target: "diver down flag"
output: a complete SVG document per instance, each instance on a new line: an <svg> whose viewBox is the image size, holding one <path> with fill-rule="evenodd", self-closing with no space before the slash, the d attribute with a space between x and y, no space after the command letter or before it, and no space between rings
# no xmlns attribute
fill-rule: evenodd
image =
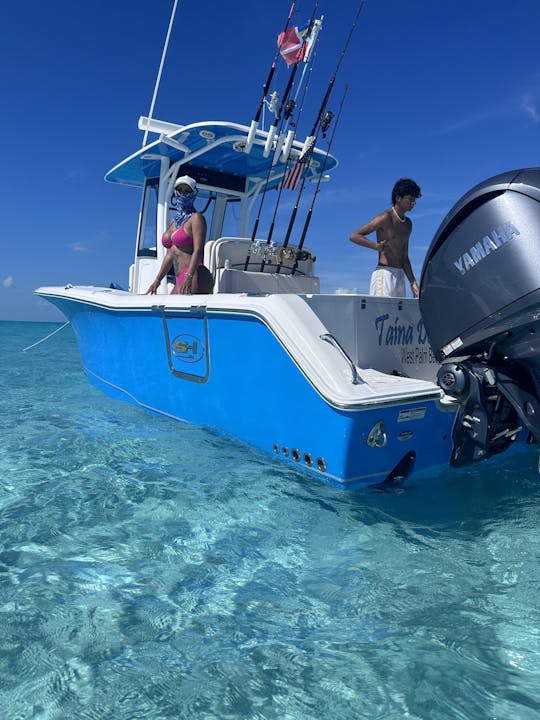
<svg viewBox="0 0 540 720"><path fill-rule="evenodd" d="M302 28L295 27L287 29L286 31L279 34L277 44L281 55L287 65L295 64L304 59L307 45L305 39L309 28L306 26Z"/></svg>

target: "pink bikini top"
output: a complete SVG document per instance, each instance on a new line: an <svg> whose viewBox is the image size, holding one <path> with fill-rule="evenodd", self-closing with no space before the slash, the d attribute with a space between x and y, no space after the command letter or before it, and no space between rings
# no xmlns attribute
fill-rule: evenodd
<svg viewBox="0 0 540 720"><path fill-rule="evenodd" d="M162 238L162 243L164 247L169 248L174 244L178 248L193 248L193 241L192 237L188 234L183 225L175 231L172 235L170 240L166 239L165 234Z"/></svg>

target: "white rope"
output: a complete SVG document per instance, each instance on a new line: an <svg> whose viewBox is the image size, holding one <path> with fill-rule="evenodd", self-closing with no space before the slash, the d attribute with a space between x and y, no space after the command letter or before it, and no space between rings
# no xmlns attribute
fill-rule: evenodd
<svg viewBox="0 0 540 720"><path fill-rule="evenodd" d="M148 127L152 119L154 108L163 68L167 51L170 36L176 11L178 0L175 0L172 12L164 46L160 66L158 72L157 78L148 118L147 127L143 139L142 146L145 146L149 130Z"/></svg>
<svg viewBox="0 0 540 720"><path fill-rule="evenodd" d="M45 341L64 328L71 323L68 321L61 326L45 337L31 345L21 350L24 352L36 346Z"/></svg>

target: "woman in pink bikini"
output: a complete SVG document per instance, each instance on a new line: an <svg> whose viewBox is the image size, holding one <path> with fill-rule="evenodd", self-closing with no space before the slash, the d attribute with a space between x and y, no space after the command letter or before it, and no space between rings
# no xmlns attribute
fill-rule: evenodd
<svg viewBox="0 0 540 720"><path fill-rule="evenodd" d="M155 294L163 279L173 266L176 278L176 282L171 294L211 294L213 289L213 279L211 273L204 265L202 261L206 231L206 221L203 215L195 210L193 204L197 194L197 185L195 180L189 176L185 175L176 180L174 197L177 208L177 213L162 237L162 243L168 249L163 261L161 267L155 280L148 289L146 294Z"/></svg>

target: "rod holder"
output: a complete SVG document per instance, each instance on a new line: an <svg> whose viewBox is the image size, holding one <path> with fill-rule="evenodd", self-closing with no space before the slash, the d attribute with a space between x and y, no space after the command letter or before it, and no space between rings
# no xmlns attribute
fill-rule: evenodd
<svg viewBox="0 0 540 720"><path fill-rule="evenodd" d="M269 130L263 153L263 155L265 158L269 156L274 140L277 130L276 126L272 125Z"/></svg>
<svg viewBox="0 0 540 720"><path fill-rule="evenodd" d="M253 145L256 132L257 131L258 123L255 119L251 123L245 147L245 153L248 154L250 153Z"/></svg>

